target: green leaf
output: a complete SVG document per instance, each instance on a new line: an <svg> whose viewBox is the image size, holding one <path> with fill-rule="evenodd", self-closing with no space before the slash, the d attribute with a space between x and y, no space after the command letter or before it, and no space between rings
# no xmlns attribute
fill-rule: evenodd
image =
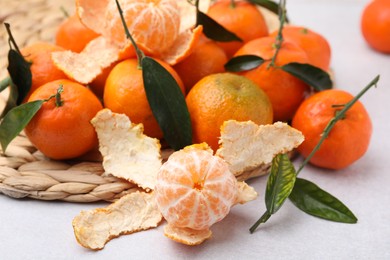
<svg viewBox="0 0 390 260"><path fill-rule="evenodd" d="M13 83L17 86L18 92L17 105L21 104L27 95L31 88L32 82L32 74L30 69L31 63L27 62L22 55L18 52L12 49L10 49L8 53L8 62L9 64L7 68Z"/></svg>
<svg viewBox="0 0 390 260"><path fill-rule="evenodd" d="M272 1L268 0L248 0L250 3L255 4L269 10L270 11L278 15L279 8L278 4ZM288 23L288 20L286 16L286 20Z"/></svg>
<svg viewBox="0 0 390 260"><path fill-rule="evenodd" d="M280 154L273 158L271 167L271 171L268 179L265 197L266 206L267 210L270 214L274 214L282 205L289 196L294 186L295 181L296 177L296 171L287 154Z"/></svg>
<svg viewBox="0 0 390 260"><path fill-rule="evenodd" d="M164 138L173 149L178 150L192 143L192 132L190 116L186 104L184 96L174 78L165 68L152 58L148 57L144 57L142 60L142 66L144 86L148 101L155 117L164 134Z"/></svg>
<svg viewBox="0 0 390 260"><path fill-rule="evenodd" d="M300 79L312 87L316 90L319 91L327 89L331 89L333 84L328 73L319 68L316 67L309 64L304 64L292 62L281 67L281 69Z"/></svg>
<svg viewBox="0 0 390 260"><path fill-rule="evenodd" d="M3 151L5 151L10 142L23 130L37 112L41 107L44 101L42 100L39 100L25 103L10 110L5 116L0 125L0 140Z"/></svg>
<svg viewBox="0 0 390 260"><path fill-rule="evenodd" d="M246 71L257 68L258 67L262 64L264 63L264 59L258 56L254 55L244 55L240 56L234 57L227 62L224 66L227 71L236 72Z"/></svg>
<svg viewBox="0 0 390 260"><path fill-rule="evenodd" d="M206 14L198 10L197 13L197 25L202 25L203 27L203 33L210 39L217 41L223 42L238 41L242 42L242 38L241 40L237 35L232 32L229 31L213 19Z"/></svg>
<svg viewBox="0 0 390 260"><path fill-rule="evenodd" d="M8 98L5 106L0 116L0 120L1 119L13 108L17 106L18 92L17 87L12 83L14 82L10 81L10 90Z"/></svg>
<svg viewBox="0 0 390 260"><path fill-rule="evenodd" d="M0 92L1 92L11 85L11 78L9 77L8 77L4 78L4 79L0 81Z"/></svg>
<svg viewBox="0 0 390 260"><path fill-rule="evenodd" d="M336 198L330 194L323 190L313 183L307 180L301 178L297 178L294 188L292 192L289 197L293 204L303 211L311 215L321 218L332 221L346 223L356 223L357 219L353 213L340 201Z"/></svg>

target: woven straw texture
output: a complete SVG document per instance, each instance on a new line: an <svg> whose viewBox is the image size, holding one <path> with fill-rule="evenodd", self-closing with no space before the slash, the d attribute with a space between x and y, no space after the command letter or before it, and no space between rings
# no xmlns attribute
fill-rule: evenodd
<svg viewBox="0 0 390 260"><path fill-rule="evenodd" d="M99 155L93 154L75 161L54 161L47 158L34 147L22 133L10 144L5 154L0 149L0 193L15 198L30 198L42 200L61 200L71 202L93 202L102 200L113 201L128 193L138 190L135 185L114 177L105 177ZM74 0L16 0L10 1L0 0L0 19L1 23L0 32L0 79L6 78L7 74L6 68L7 64L8 38L3 22L10 23L13 35L20 48L38 41L53 41L57 27L65 18L65 12L70 14L74 13ZM269 171L269 165L264 165L252 171L245 172L236 178L243 180L262 175ZM7 90L0 94L0 112L5 105ZM169 151L163 151L163 158L169 156Z"/></svg>

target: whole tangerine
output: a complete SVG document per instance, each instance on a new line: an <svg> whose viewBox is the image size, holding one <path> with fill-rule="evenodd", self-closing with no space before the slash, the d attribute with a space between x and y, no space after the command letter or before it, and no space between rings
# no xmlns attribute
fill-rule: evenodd
<svg viewBox="0 0 390 260"><path fill-rule="evenodd" d="M127 59L117 64L110 72L106 80L103 97L105 107L117 113L123 113L127 115L133 123L142 123L144 127L144 133L151 137L162 139L163 135L162 131L157 121L154 116L147 99L144 87L142 72L138 65L138 59ZM158 61L175 79L184 95L185 91L184 86L179 76L169 64L159 60Z"/></svg>
<svg viewBox="0 0 390 260"><path fill-rule="evenodd" d="M28 101L41 100L50 99L42 104L42 106L25 128L25 132L28 138L34 146L46 156L53 159L69 159L81 156L97 146L98 142L95 130L90 121L103 106L98 99L89 89L82 85L69 80L56 80L43 85L33 92ZM61 85L64 91L60 95L60 100L50 97L56 94Z"/></svg>
<svg viewBox="0 0 390 260"><path fill-rule="evenodd" d="M303 63L309 63L308 58L306 53L297 45L291 42L284 40L279 51L275 61L275 66L270 66L271 60L275 52L275 39L272 37L264 37L250 41L240 48L234 56L247 55L257 55L266 61L258 67L251 70L237 73L254 81L268 96L272 104L274 115L274 121L287 121L291 120L295 112L310 90L309 86L299 79L283 70L279 67L292 62Z"/></svg>
<svg viewBox="0 0 390 260"><path fill-rule="evenodd" d="M336 123L319 149L310 160L310 164L330 169L341 169L350 165L364 155L368 148L372 132L372 125L370 117L362 103L358 101L346 112L345 117ZM316 93L303 102L297 111L292 121L292 126L302 132L305 137L304 142L298 147L298 151L306 158L318 143L325 128L329 122L342 108L342 106L353 99L352 95L345 91L336 89L332 89Z"/></svg>
<svg viewBox="0 0 390 260"><path fill-rule="evenodd" d="M361 30L364 38L369 45L374 49L380 52L386 53L390 53L390 1L386 0L376 0L370 2L364 9L361 18Z"/></svg>
<svg viewBox="0 0 390 260"><path fill-rule="evenodd" d="M229 73L219 73L207 76L202 79L191 89L186 98L187 106L190 114L192 126L194 143L200 143L205 142L214 150L218 150L218 139L220 135L220 128L225 121L232 119L239 121L246 121L250 120L258 124L267 124L272 123L273 113L271 102L266 94L252 81L242 76Z"/></svg>

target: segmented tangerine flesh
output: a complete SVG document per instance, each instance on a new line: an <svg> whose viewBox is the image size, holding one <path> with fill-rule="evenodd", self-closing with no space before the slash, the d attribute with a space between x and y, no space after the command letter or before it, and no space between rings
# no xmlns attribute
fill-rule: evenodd
<svg viewBox="0 0 390 260"><path fill-rule="evenodd" d="M167 161L161 168L157 177L157 184L155 188L157 204L162 214L169 224L178 227L184 227L199 230L204 230L209 228L213 224L221 220L227 215L230 210L231 206L235 203L237 194L237 182L233 174L229 171L227 163L222 159L213 155L211 149L194 145L183 149L172 154Z"/></svg>
<svg viewBox="0 0 390 260"><path fill-rule="evenodd" d="M140 0L136 1L121 1L121 7L129 30L137 43L143 47L147 47L152 53L164 51L171 46L178 36L180 28L180 11L175 0ZM115 2L111 1L107 6L106 17L106 27L103 35L117 43L124 43L126 35L120 17L118 13L118 9Z"/></svg>

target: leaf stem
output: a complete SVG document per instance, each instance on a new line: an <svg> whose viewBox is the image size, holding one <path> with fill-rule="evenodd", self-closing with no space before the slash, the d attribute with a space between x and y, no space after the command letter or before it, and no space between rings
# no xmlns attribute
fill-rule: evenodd
<svg viewBox="0 0 390 260"><path fill-rule="evenodd" d="M259 225L266 222L271 216L271 215L267 210L256 222L253 226L249 229L251 234L257 229Z"/></svg>
<svg viewBox="0 0 390 260"><path fill-rule="evenodd" d="M127 39L129 39L134 47L136 52L138 63L138 68L140 69L142 68L141 64L142 60L145 56L145 55L138 47L135 41L131 35L131 33L130 33L123 15L123 11L118 1L119 0L115 0L117 5L117 6L121 19L126 35Z"/></svg>
<svg viewBox="0 0 390 260"><path fill-rule="evenodd" d="M4 23L5 26L9 37L9 42L13 42L11 43L15 46L14 47L19 54L21 54L21 53L17 44L16 43L16 42L13 36L10 28L10 24L8 23ZM9 44L11 49L12 49L11 46L11 44Z"/></svg>
<svg viewBox="0 0 390 260"><path fill-rule="evenodd" d="M272 58L270 63L268 64L267 68L273 67L277 66L275 64L277 56L282 46L283 41L283 37L282 33L285 21L286 21L286 0L280 0L279 7L279 18L280 24L277 36L275 42L275 52Z"/></svg>
<svg viewBox="0 0 390 260"><path fill-rule="evenodd" d="M330 132L336 123L341 119L345 118L346 113L360 98L362 96L373 86L376 86L380 78L380 75L378 75L361 91L350 101L344 105L343 109L339 110L335 115L329 122L325 128L321 135L321 138L317 144L311 152L303 162L297 171L297 176L301 171L314 155L328 136Z"/></svg>
<svg viewBox="0 0 390 260"><path fill-rule="evenodd" d="M1 92L9 86L11 85L11 79L9 76L0 81L0 92Z"/></svg>

